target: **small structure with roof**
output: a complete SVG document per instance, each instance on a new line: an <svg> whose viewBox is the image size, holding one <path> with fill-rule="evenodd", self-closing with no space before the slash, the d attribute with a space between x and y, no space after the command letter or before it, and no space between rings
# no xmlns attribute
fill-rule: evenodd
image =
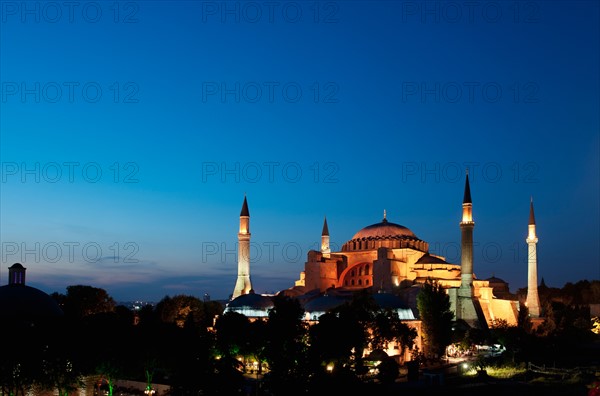
<svg viewBox="0 0 600 396"><path fill-rule="evenodd" d="M9 269L8 284L4 286L0 287L0 314L3 318L20 319L28 321L33 321L59 317L63 317L63 311L55 300L43 291L25 284L26 267L19 263L15 263Z"/></svg>

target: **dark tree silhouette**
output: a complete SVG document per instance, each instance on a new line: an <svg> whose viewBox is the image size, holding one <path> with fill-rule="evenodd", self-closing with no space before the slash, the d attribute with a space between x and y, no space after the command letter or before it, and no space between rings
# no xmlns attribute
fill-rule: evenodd
<svg viewBox="0 0 600 396"><path fill-rule="evenodd" d="M306 382L306 374L305 367L306 357L305 338L307 334L307 328L302 319L304 311L297 299L282 295L278 295L273 298L274 305L269 312L269 318L267 324L268 343L265 351L265 355L271 371L266 379L272 393L276 395L289 395L304 389Z"/></svg>
<svg viewBox="0 0 600 396"><path fill-rule="evenodd" d="M324 371L327 364L333 363L335 367L350 363L352 354L352 349L354 344L349 329L352 324L343 317L339 317L336 313L330 312L321 316L318 323L312 325L309 330L309 356L313 373L314 372Z"/></svg>
<svg viewBox="0 0 600 396"><path fill-rule="evenodd" d="M61 304L66 316L71 318L80 319L90 315L101 313L112 312L115 310L115 302L111 296L103 289L85 285L74 285L67 287L67 292L65 296L54 293L52 296Z"/></svg>
<svg viewBox="0 0 600 396"><path fill-rule="evenodd" d="M423 285L417 297L417 304L420 318L422 322L422 332L425 355L429 357L441 357L444 353L445 349L451 342L452 324L453 314L450 308L450 304L449 297L439 283L429 278Z"/></svg>
<svg viewBox="0 0 600 396"><path fill-rule="evenodd" d="M224 356L228 358L234 358L239 355L245 355L248 350L250 341L249 335L250 323L249 319L245 315L235 312L228 312L218 318L215 325L216 335L216 346L219 352Z"/></svg>

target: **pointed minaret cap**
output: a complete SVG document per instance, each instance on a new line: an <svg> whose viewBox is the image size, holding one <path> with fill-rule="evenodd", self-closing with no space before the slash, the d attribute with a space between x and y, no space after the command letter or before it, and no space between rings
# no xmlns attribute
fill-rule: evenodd
<svg viewBox="0 0 600 396"><path fill-rule="evenodd" d="M534 215L533 200L531 196L530 206L529 223L527 224L531 225L535 225L535 219Z"/></svg>
<svg viewBox="0 0 600 396"><path fill-rule="evenodd" d="M325 216L322 232L322 236L329 236L328 224L327 223L326 217Z"/></svg>
<svg viewBox="0 0 600 396"><path fill-rule="evenodd" d="M387 218L386 211L384 208L383 213L383 218L382 222L386 223L387 222Z"/></svg>
<svg viewBox="0 0 600 396"><path fill-rule="evenodd" d="M468 203L472 203L470 189L468 174L468 169L467 167L466 173L466 177L464 195L463 204Z"/></svg>
<svg viewBox="0 0 600 396"><path fill-rule="evenodd" d="M244 196L244 200L240 215L240 216L244 216L249 217L249 211L246 196Z"/></svg>

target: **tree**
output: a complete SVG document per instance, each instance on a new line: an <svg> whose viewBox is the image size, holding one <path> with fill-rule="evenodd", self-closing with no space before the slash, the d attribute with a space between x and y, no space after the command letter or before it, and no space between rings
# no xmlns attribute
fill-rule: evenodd
<svg viewBox="0 0 600 396"><path fill-rule="evenodd" d="M108 396L112 396L114 390L115 382L118 378L122 370L115 362L111 361L105 361L98 365L96 369L97 374L100 375L100 383L101 385L105 383L108 387Z"/></svg>
<svg viewBox="0 0 600 396"><path fill-rule="evenodd" d="M396 311L388 309L386 310L380 310L376 313L370 333L371 345L371 349L383 349L387 348L389 343L394 341L401 346L402 355L408 349L412 348L414 344L414 340L417 336L416 330L411 328L400 320Z"/></svg>
<svg viewBox="0 0 600 396"><path fill-rule="evenodd" d="M351 301L335 308L334 310L343 322L343 326L345 327L344 334L351 346L353 351L352 357L357 374L363 374L366 369L363 365L362 357L365 349L368 346L372 327L376 314L379 310L378 306L370 292L366 290L360 290L354 294Z"/></svg>
<svg viewBox="0 0 600 396"><path fill-rule="evenodd" d="M531 319L529 315L529 310L525 303L519 301L519 309L517 321L517 326L525 332L527 333L531 333L533 326Z"/></svg>
<svg viewBox="0 0 600 396"><path fill-rule="evenodd" d="M443 288L438 282L428 278L422 287L417 297L417 305L422 324L422 331L425 356L433 357L441 357L444 353L445 349L451 342L453 313L450 309L450 304L449 297Z"/></svg>
<svg viewBox="0 0 600 396"><path fill-rule="evenodd" d="M56 300L64 304L63 309L66 315L74 319L78 319L95 314L102 313L114 312L115 308L115 302L104 289L83 285L67 286L67 294L62 299L61 295L53 295Z"/></svg>
<svg viewBox="0 0 600 396"><path fill-rule="evenodd" d="M54 354L48 353L42 362L42 370L43 376L42 387L51 390L56 389L59 396L67 396L83 384L82 378L80 374L74 366L72 361L67 357Z"/></svg>
<svg viewBox="0 0 600 396"><path fill-rule="evenodd" d="M250 323L248 337L249 335L248 353L255 358L258 364L258 373L262 375L262 364L266 362L266 351L268 342L267 333L267 322L264 320L255 320Z"/></svg>
<svg viewBox="0 0 600 396"><path fill-rule="evenodd" d="M222 355L229 358L235 358L239 355L244 355L248 349L249 340L249 332L250 324L249 320L245 315L235 312L228 312L218 318L215 325L216 335L216 344L217 348Z"/></svg>
<svg viewBox="0 0 600 396"><path fill-rule="evenodd" d="M265 355L271 371L269 375L269 384L273 393L277 395L289 395L291 391L298 392L306 385L305 370L305 340L307 329L302 319L304 311L297 299L283 295L276 295L273 299L274 306L270 310L267 325L268 342Z"/></svg>
<svg viewBox="0 0 600 396"><path fill-rule="evenodd" d="M309 332L309 357L313 368L312 370L316 372L323 370L325 365L333 363L335 368L349 362L352 355L353 341L347 325L352 325L331 311L321 316L318 322L310 327Z"/></svg>
<svg viewBox="0 0 600 396"><path fill-rule="evenodd" d="M204 302L196 297L188 295L177 295L173 297L165 296L157 305L155 311L160 320L166 323L174 323L179 327L183 327L188 319L192 321L195 326L206 328L212 326L214 317L221 314L223 309L220 303L216 302Z"/></svg>

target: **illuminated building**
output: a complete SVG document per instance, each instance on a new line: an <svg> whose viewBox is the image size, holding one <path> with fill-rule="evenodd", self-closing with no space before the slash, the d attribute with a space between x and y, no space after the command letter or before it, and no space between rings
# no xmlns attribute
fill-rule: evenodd
<svg viewBox="0 0 600 396"><path fill-rule="evenodd" d="M321 235L321 249L308 251L304 269L293 286L278 293L298 298L305 311L305 321L314 322L324 313L349 300L354 292L365 289L370 290L381 307L384 300L393 300L399 317L420 332L420 323L416 300L421 287L428 278L439 283L447 292L455 320L460 320L472 327L483 328L491 326L495 320L504 320L509 325L517 325L519 302L509 294L507 283L498 278L478 279L474 271L473 247L474 243L473 231L475 226L469 178L467 171L462 206L462 217L459 225L461 232L461 264L450 263L443 257L429 252L429 244L405 226L389 221L385 210L381 222L362 228L336 252L331 252L329 226L325 217ZM240 220L240 245L238 253L238 279L235 290L238 294L229 303L227 309L249 314L254 317L266 317L271 306L267 300L253 294L245 296L241 286L249 285L249 260L245 261L245 246L241 241L249 241L249 212L245 198L244 203ZM539 314L539 300L537 296L537 263L535 259L535 224L533 220L533 204L531 204L529 234L527 241L530 250L529 263L529 287L533 301L529 304L538 308L532 315ZM494 289L498 289L498 295L494 295Z"/></svg>
<svg viewBox="0 0 600 396"><path fill-rule="evenodd" d="M322 246L327 245L327 250L310 251L304 269L293 287L281 292L288 295L301 297L307 293L317 290L322 293L333 290L358 290L368 288L374 292L381 291L402 295L411 308L416 309L416 296L419 286L430 278L440 283L447 291L455 318L463 320L473 327L484 327L491 324L495 319L504 319L510 325L517 324L518 302L514 300L496 298L488 281L477 279L474 273L473 252L473 207L469 182L467 173L462 209L461 230L461 261L460 265L447 262L444 257L429 253L429 244L413 233L409 228L389 221L385 210L382 221L363 228L344 244L339 252L329 252L329 227L325 221L322 236Z"/></svg>

